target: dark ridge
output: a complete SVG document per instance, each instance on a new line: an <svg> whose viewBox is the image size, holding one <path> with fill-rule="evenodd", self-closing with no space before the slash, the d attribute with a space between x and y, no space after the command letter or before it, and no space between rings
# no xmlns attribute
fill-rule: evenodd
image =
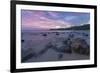
<svg viewBox="0 0 100 73"><path fill-rule="evenodd" d="M86 24L79 26L74 26L69 28L65 28L53 29L49 29L52 30L89 30L90 28L90 24Z"/></svg>

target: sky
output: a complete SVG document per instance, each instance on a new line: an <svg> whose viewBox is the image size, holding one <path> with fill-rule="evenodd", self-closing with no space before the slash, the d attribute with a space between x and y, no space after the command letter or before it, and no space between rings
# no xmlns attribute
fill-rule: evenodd
<svg viewBox="0 0 100 73"><path fill-rule="evenodd" d="M44 11L30 10L21 10L21 18L22 30L26 30L31 29L31 30L34 29L32 30L41 29L51 29L64 28L68 28L73 26L77 26L86 24L90 22L90 13L86 13L82 12L78 13L80 12L65 12L51 11Z"/></svg>

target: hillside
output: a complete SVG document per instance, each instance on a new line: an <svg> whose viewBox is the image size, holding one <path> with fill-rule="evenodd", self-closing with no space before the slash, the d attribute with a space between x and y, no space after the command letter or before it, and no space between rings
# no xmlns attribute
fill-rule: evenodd
<svg viewBox="0 0 100 73"><path fill-rule="evenodd" d="M74 26L69 28L65 28L53 29L49 29L52 30L89 30L90 28L90 24L86 24L79 26Z"/></svg>

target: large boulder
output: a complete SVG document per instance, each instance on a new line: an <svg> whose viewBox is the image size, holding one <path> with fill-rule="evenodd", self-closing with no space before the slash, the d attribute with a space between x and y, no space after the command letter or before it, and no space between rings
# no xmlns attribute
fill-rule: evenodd
<svg viewBox="0 0 100 73"><path fill-rule="evenodd" d="M67 53L71 54L72 53L71 46L70 47L71 43L70 39L65 39L61 38L63 39L59 38L59 40L55 41L52 43L52 47L51 48L57 52L63 53Z"/></svg>
<svg viewBox="0 0 100 73"><path fill-rule="evenodd" d="M71 44L71 48L73 52L85 55L89 55L90 54L90 50L89 46L86 41L85 39L80 38L76 38L74 39L73 39Z"/></svg>

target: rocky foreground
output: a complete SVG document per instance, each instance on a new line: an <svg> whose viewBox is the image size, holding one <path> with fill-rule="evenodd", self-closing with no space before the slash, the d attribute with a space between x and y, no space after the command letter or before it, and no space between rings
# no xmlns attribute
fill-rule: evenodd
<svg viewBox="0 0 100 73"><path fill-rule="evenodd" d="M76 60L89 59L90 53L90 46L88 42L87 43L87 38L89 41L88 37L89 39L89 34L84 33L80 35L83 37L78 36L81 34L70 33L66 35L68 36L63 37L59 37L60 33L56 33L54 34L58 37L56 37L52 39L53 38L48 38L47 34L44 34L41 36L45 37L41 39L43 40L39 40L36 42L38 46L37 46L33 44L32 43L33 43L35 42L31 41L31 44L32 44L30 49L29 47L27 50L22 49L22 62L35 62L48 61L52 61L67 60ZM40 49L41 47L42 49L38 51L35 51L39 49L35 49L40 45ZM23 45L26 41L24 40L22 40ZM47 40L47 42L43 42L46 40ZM85 39L83 38L84 36L85 38Z"/></svg>

